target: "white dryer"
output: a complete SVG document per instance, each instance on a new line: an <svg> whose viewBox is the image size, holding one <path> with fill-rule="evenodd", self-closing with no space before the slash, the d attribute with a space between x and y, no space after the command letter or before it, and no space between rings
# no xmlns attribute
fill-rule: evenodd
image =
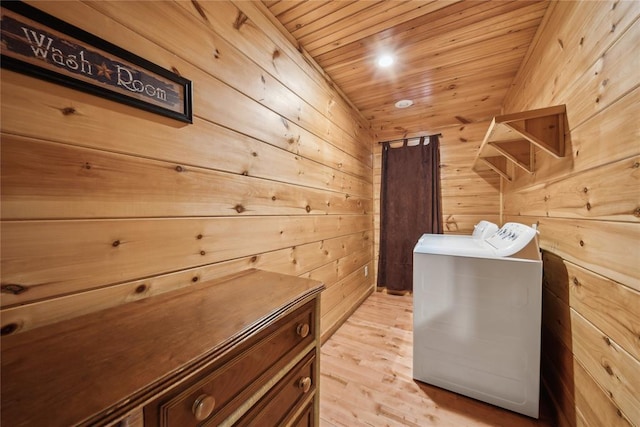
<svg viewBox="0 0 640 427"><path fill-rule="evenodd" d="M486 238L424 234L414 248L413 300L414 304L414 328L413 377L418 380L523 414L537 418L539 413L540 354L542 264L535 229L519 223L508 223Z"/></svg>

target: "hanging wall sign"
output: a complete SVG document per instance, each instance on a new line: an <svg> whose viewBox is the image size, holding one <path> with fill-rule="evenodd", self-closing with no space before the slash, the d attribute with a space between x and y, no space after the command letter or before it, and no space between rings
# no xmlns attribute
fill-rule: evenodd
<svg viewBox="0 0 640 427"><path fill-rule="evenodd" d="M191 82L184 78L87 32L60 20L22 2L2 1L1 6L1 66L6 68L100 96L188 123L192 123L191 96Z"/></svg>

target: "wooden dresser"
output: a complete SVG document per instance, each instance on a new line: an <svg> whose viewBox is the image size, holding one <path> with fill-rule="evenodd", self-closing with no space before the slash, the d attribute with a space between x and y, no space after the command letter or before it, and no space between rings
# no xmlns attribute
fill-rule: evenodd
<svg viewBox="0 0 640 427"><path fill-rule="evenodd" d="M316 281L257 270L249 270L237 274L44 327L1 339L1 422L3 426L35 426L112 425L121 427L254 426L318 426L319 324L319 294L325 287Z"/></svg>

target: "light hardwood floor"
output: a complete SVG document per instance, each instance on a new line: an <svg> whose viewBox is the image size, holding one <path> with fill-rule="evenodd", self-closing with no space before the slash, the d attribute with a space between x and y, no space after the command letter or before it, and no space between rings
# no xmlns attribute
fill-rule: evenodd
<svg viewBox="0 0 640 427"><path fill-rule="evenodd" d="M320 397L320 427L393 426L425 427L430 426L468 426L549 427L543 409L540 421L434 387L414 381L412 377L412 296L396 296L374 292L322 347Z"/></svg>

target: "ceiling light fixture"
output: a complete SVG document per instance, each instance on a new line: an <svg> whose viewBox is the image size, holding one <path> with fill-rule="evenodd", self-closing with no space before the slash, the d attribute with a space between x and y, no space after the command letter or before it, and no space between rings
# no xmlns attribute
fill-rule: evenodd
<svg viewBox="0 0 640 427"><path fill-rule="evenodd" d="M409 107L413 105L415 103L411 100L405 99L403 100L401 100L395 103L395 107L400 109Z"/></svg>
<svg viewBox="0 0 640 427"><path fill-rule="evenodd" d="M394 62L394 58L390 55L387 54L380 56L377 61L378 66L381 67L387 67L391 66Z"/></svg>

